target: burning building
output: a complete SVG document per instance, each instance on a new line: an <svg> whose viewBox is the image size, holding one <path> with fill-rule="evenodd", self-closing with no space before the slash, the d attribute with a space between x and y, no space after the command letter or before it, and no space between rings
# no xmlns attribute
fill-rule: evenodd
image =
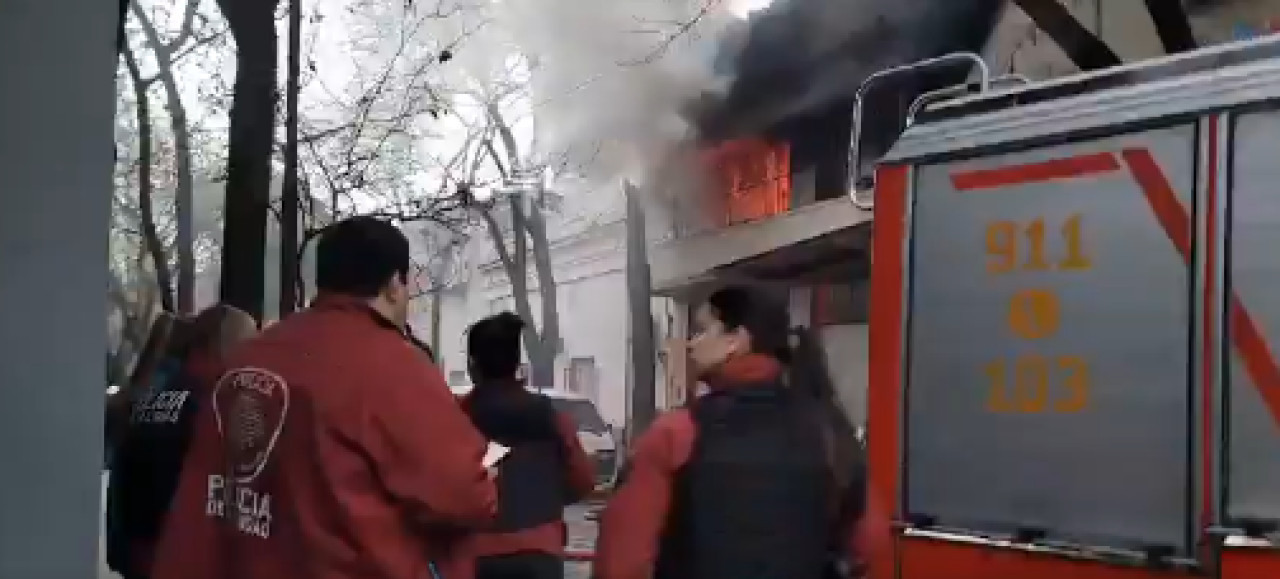
<svg viewBox="0 0 1280 579"><path fill-rule="evenodd" d="M651 250L654 293L692 303L707 286L742 281L776 288L791 304L793 322L818 329L829 352L840 352L833 370L841 401L854 420L864 420L867 285L871 213L869 205L849 202L858 178L868 176L873 160L888 149L902 128L908 106L924 91L964 82L971 71L961 66L881 84L867 96L859 167L849 159L856 93L866 77L880 70L952 52L978 52L985 46L1005 3L999 0L941 3L929 0L847 3L822 0L788 0L756 12L746 22L742 37L730 34L724 51L735 53L717 63L734 71L727 93L698 101L690 114L699 133L700 161L706 172L697 210L674 211L686 223L678 223L676 236ZM668 392L667 405L680 402L692 385L669 380L684 392Z"/></svg>

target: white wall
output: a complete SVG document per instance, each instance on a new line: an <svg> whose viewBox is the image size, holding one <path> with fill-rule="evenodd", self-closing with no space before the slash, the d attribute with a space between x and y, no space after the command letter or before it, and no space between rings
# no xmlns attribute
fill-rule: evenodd
<svg viewBox="0 0 1280 579"><path fill-rule="evenodd" d="M548 229L560 234L550 241L556 282L559 318L564 347L557 359L556 388L565 388L565 371L573 357L590 357L595 359L597 382L597 405L604 419L620 427L625 423L627 412L627 378L629 353L628 310L625 269L625 223L622 219L620 198L605 196L588 196L573 206L567 207L563 217L553 217ZM440 343L437 353L447 378L452 372L465 371L465 329L480 318L504 309L514 309L511 287L505 271L495 257L490 239L482 231L467 249L466 258L469 263L465 279L444 293L441 300ZM431 321L429 307L424 307L415 313L412 322L417 333L423 337L430 336ZM530 300L536 322L541 323L541 297L531 270Z"/></svg>
<svg viewBox="0 0 1280 579"><path fill-rule="evenodd" d="M572 357L593 357L596 365L597 385L597 406L606 420L618 426L625 424L627 409L627 382L629 342L628 321L629 315L625 274L622 267L622 255L619 251L616 267L607 267L603 263L576 279L569 279L559 285L560 318L564 340L564 350L559 358L556 387L564 387L564 371Z"/></svg>
<svg viewBox="0 0 1280 579"><path fill-rule="evenodd" d="M868 350L868 327L865 323L823 326L819 332L828 360L829 367L839 400L846 413L855 424L865 423L867 411L866 399L868 383L869 357Z"/></svg>

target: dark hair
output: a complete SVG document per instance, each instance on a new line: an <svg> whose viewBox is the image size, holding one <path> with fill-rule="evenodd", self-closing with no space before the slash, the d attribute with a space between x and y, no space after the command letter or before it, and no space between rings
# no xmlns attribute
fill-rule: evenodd
<svg viewBox="0 0 1280 579"><path fill-rule="evenodd" d="M318 290L365 298L374 298L394 275L399 275L402 281L407 281L410 259L409 241L398 228L389 222L372 217L361 216L346 219L330 226L321 234L316 251L316 285Z"/></svg>
<svg viewBox="0 0 1280 579"><path fill-rule="evenodd" d="M467 348L472 370L482 378L495 379L505 379L514 377L521 363L521 335L526 323L516 314L509 311L505 311L482 319L471 326L467 332Z"/></svg>
<svg viewBox="0 0 1280 579"><path fill-rule="evenodd" d="M809 395L819 400L828 401L838 405L839 401L829 367L828 358L819 338L813 330L803 327L795 327L790 330L790 361L788 365L789 382Z"/></svg>
<svg viewBox="0 0 1280 579"><path fill-rule="evenodd" d="M787 366L788 383L816 399L838 404L837 398L826 355L820 341L812 330L802 327L791 327L789 313L785 304L758 289L741 286L729 286L715 292L706 300L715 317L729 330L744 328L750 334L753 352L774 357Z"/></svg>
<svg viewBox="0 0 1280 579"><path fill-rule="evenodd" d="M786 305L757 289L743 286L729 286L713 292L706 301L715 318L721 322L726 330L744 329L751 335L752 352L771 356L786 364L791 358L789 342L790 320Z"/></svg>

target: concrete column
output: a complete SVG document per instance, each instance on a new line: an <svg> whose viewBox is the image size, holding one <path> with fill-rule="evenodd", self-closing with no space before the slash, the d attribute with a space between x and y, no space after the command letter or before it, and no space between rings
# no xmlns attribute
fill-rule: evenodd
<svg viewBox="0 0 1280 579"><path fill-rule="evenodd" d="M0 577L30 579L92 578L97 574L106 336L107 241L112 183L116 2L95 0L0 0Z"/></svg>

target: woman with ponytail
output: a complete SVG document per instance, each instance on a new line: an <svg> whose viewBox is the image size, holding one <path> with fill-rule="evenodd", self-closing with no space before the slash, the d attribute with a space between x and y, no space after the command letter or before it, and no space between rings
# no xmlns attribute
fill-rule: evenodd
<svg viewBox="0 0 1280 579"><path fill-rule="evenodd" d="M118 418L119 445L107 494L107 564L125 579L148 579L156 545L160 539L164 520L177 487L200 403L209 393L228 351L258 333L253 317L231 306L214 305L192 318L174 320L171 331L139 363L140 371L151 375L137 393L130 395L127 411Z"/></svg>
<svg viewBox="0 0 1280 579"><path fill-rule="evenodd" d="M595 564L595 579L687 578L825 579L854 576L866 554L856 531L866 508L865 464L850 425L838 409L822 352L807 333L793 331L785 305L754 289L729 286L712 294L695 312L696 335L689 341L690 358L709 391L686 406L663 415L637 440L624 477L603 514Z"/></svg>

